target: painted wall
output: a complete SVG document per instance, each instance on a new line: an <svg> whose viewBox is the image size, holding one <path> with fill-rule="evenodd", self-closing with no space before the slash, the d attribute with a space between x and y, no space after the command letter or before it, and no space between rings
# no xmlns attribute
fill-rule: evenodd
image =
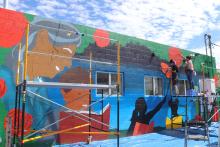
<svg viewBox="0 0 220 147"><path fill-rule="evenodd" d="M179 79L186 79L184 72L182 56L190 55L192 52L161 44L115 33L102 30L55 20L45 19L40 17L4 9L0 9L0 94L0 134L4 141L5 132L3 128L6 116L10 115L13 117L15 102L16 73L17 69L18 49L20 42L22 51L20 72L23 70L23 54L25 47L25 34L27 23L30 23L29 41L28 70L28 80L38 81L53 82L89 83L89 55L92 51L92 82L97 83L96 72L117 72L117 53L116 40L120 42L121 48L121 66L123 93L120 99L120 130L125 134L132 135L133 130L132 125L132 121L135 125L135 120L149 125L153 123L153 128L166 128L166 118L170 116L169 97L169 80L161 70L161 62L168 64L169 59L175 59L180 69ZM26 134L42 128L60 119L68 114L67 110L49 102L41 99L37 95L28 93L27 98L26 116L31 119L25 121L30 124ZM47 98L59 104L75 110L83 110L89 103L89 89L72 89L72 90L57 88L28 87L28 90ZM94 118L100 119L103 114L106 122L110 124L111 128L104 128L105 131L116 128L117 113L116 97L112 96L104 100L104 106L110 105L109 109L111 113L99 114L102 108L99 104L93 104ZM163 96L144 96L144 76L155 76L163 78ZM203 55L197 54L193 59L194 66L198 76L195 79L196 85L201 77L201 62L207 63L210 62L210 58ZM55 131L71 127L76 118L72 117L56 124L45 129ZM65 134L61 134L44 139L47 141L55 143L71 143L71 140L65 140ZM194 119L196 111L195 103L189 105L190 119ZM96 95L96 90L92 90L92 101L100 99L100 95ZM137 115L135 109L144 110L143 117ZM109 135L102 137L93 136L96 140L109 138ZM70 136L76 140L80 138L80 134ZM207 76L214 76L209 71L205 71ZM180 98L178 104L184 104L184 100ZM86 122L77 119L78 125ZM183 112L184 108L179 108L179 113ZM93 124L98 128L101 124ZM43 142L40 140L33 143ZM22 75L19 80L22 81ZM95 128L94 131L99 131Z"/></svg>

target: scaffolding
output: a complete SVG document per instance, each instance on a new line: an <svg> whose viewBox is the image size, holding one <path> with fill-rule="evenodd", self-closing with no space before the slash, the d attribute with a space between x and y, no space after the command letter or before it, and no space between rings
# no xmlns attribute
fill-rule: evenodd
<svg viewBox="0 0 220 147"><path fill-rule="evenodd" d="M172 84L171 85L170 83L171 95L171 102L173 98L183 98L185 99L185 103L183 106L185 109L185 114L181 115L184 116L185 116L185 121L183 122L184 126L184 146L187 147L188 140L201 140L208 141L208 146L210 146L209 129L209 124L213 117L217 115L220 110L220 109L219 109L211 115L209 117L208 106L213 104L209 104L209 97L213 97L213 95L207 95L205 89L205 67L207 67L203 64L201 64L202 68L202 85L203 91L200 92L202 92L201 95L173 95L172 88ZM190 103L191 102L197 102L197 103L199 107L199 116L203 116L198 120L196 119L194 120L189 120L188 113L188 103ZM174 118L176 114L173 114L172 110L171 112L171 128L173 131L173 125L178 125L182 126L182 124L176 123L173 122L173 118ZM198 130L202 128L204 132L203 132L201 136L201 132L199 133L190 134L190 129L193 128L194 130ZM215 99L215 101L218 96L216 95L214 95ZM171 78L171 83L172 83L172 79Z"/></svg>
<svg viewBox="0 0 220 147"><path fill-rule="evenodd" d="M120 99L120 87L121 83L120 70L120 45L119 41L116 41L117 53L117 85L106 85L92 84L91 79L91 74L92 54L90 51L90 72L89 70L90 75L90 79L89 84L75 83L48 82L44 82L28 81L27 78L27 74L28 54L32 54L34 52L28 51L29 43L28 44L29 32L30 24L28 24L26 29L25 42L25 49L23 57L24 57L23 80L22 82L19 82L20 75L21 53L21 43L19 44L18 53L17 69L16 78L16 86L15 105L14 121L13 146L17 144L16 138L18 141L18 145L23 147L26 142L35 140L49 136L54 135L61 133L70 131L82 127L89 126L88 132L72 132L79 134L88 134L88 143L91 143L91 134L108 134L117 136L117 146L119 146L120 129L119 128L119 119L120 111L119 113ZM25 118L26 102L26 98L28 93L32 94L44 100L54 104L71 112L71 116L75 116L82 120L87 122L85 124L62 130L47 132L47 134L35 137L31 137L39 132L43 131L44 128L26 136L24 135L25 129ZM74 110L55 102L44 97L34 92L27 89L27 87L54 87L68 89L75 89L73 88L82 89L89 89L89 106L86 107L89 108L89 112L88 116L83 114L79 111ZM98 103L101 102L103 108L103 99L105 99L103 96L103 89L116 89L117 93L117 128L116 132L102 132L104 130L100 130L101 132L92 132L91 129L92 128L91 123L93 121L102 125L109 127L109 125L103 123L103 115L101 121L95 119L91 117L92 112L91 107L94 103ZM96 101L92 101L91 93L92 89L102 89L102 96L101 100ZM19 120L15 120L20 118L20 114L22 111L21 118L21 125ZM62 120L57 120L57 121L49 125L50 126ZM20 107L20 103L22 103L21 108ZM20 131L21 133L20 138L19 135ZM95 36L98 37L100 36ZM94 61L97 62L99 61Z"/></svg>
<svg viewBox="0 0 220 147"><path fill-rule="evenodd" d="M172 96L172 98L184 98L185 100L185 105L184 103L185 110L185 114L181 116L185 116L185 119L183 123L184 125L184 147L187 147L188 140L201 140L208 141L208 145L210 146L209 132L208 126L209 128L208 121L209 123L208 116L208 111L207 106L208 104L207 99L208 98L203 95L199 96L186 95L184 96L179 96L175 95L177 96ZM188 113L188 103L191 102L195 102L196 100L199 104L199 105L203 107L203 116L203 120L189 120ZM182 126L182 124L177 123L173 123L172 119L173 121L174 116L171 111L171 128L173 131L173 125L178 125ZM204 132L203 132L201 136L201 133L191 133L190 130L192 127L194 130L198 130L202 128ZM199 110L199 114L200 116L202 112L200 111Z"/></svg>

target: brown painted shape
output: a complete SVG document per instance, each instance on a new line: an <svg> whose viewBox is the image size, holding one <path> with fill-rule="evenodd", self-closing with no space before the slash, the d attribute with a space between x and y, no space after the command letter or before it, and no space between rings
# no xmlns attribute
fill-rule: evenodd
<svg viewBox="0 0 220 147"><path fill-rule="evenodd" d="M64 98L67 107L75 110L79 110L83 108L85 108L86 104L88 107L89 103L89 89L61 89L61 92ZM88 84L89 82L89 72L86 70L81 68L81 67L78 67L71 69L64 73L61 77L59 81L59 82L70 83L81 83Z"/></svg>
<svg viewBox="0 0 220 147"><path fill-rule="evenodd" d="M65 106L72 109L77 110L81 110L79 109L86 108L89 104L89 90L85 89L71 89L70 91L66 92L62 88L61 92L63 96L66 103L66 105Z"/></svg>
<svg viewBox="0 0 220 147"><path fill-rule="evenodd" d="M45 77L52 78L58 73L64 69L64 67L70 67L72 62L72 59L68 58L62 58L57 56L61 56L70 57L74 56L76 49L76 45L72 44L65 45L59 46L53 46L53 45L49 40L48 31L44 29L42 29L37 33L36 38L35 45L32 50L34 52L38 52L43 53L45 54L28 54L28 75L30 79L31 80L36 77L41 76ZM69 48L69 51L65 49L62 48Z"/></svg>

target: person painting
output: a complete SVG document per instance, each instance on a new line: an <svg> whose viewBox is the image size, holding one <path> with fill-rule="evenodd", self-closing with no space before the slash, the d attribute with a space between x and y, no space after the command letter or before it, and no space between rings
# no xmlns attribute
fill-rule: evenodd
<svg viewBox="0 0 220 147"><path fill-rule="evenodd" d="M147 111L147 104L144 97L140 97L136 100L135 105L135 109L133 111L131 119L131 123L128 130L127 135L132 135L135 127L136 122L138 122L144 124L149 125L150 120L152 119L155 114L159 111L165 102L166 100L166 95L163 100L152 110L148 112Z"/></svg>
<svg viewBox="0 0 220 147"><path fill-rule="evenodd" d="M187 78L188 81L190 86L190 89L194 89L194 84L193 80L194 68L191 58L191 56L187 56L186 58L185 67L185 71Z"/></svg>
<svg viewBox="0 0 220 147"><path fill-rule="evenodd" d="M172 80L172 86L173 86L175 90L175 94L178 95L179 95L179 90L177 84L178 78L178 74L177 74L179 71L177 66L174 60L171 59L170 61L170 65L169 65L172 72L172 78L171 76Z"/></svg>

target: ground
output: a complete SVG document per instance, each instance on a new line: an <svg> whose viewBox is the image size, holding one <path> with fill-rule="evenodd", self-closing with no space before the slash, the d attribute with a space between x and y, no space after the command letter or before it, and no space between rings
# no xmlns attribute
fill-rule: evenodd
<svg viewBox="0 0 220 147"><path fill-rule="evenodd" d="M173 131L167 130L161 131L157 133L152 133L138 136L126 137L120 138L120 147L141 147L145 146L150 147L184 147L184 129L180 129L178 130ZM117 140L115 139L108 139L110 140L99 141L95 141L88 145L84 143L61 145L53 146L56 147L116 147L117 145ZM219 123L211 123L213 124L209 127L210 137L210 141L211 147L217 147L218 145L218 131ZM208 146L208 141L203 141L189 140L188 143L188 147L204 147Z"/></svg>

